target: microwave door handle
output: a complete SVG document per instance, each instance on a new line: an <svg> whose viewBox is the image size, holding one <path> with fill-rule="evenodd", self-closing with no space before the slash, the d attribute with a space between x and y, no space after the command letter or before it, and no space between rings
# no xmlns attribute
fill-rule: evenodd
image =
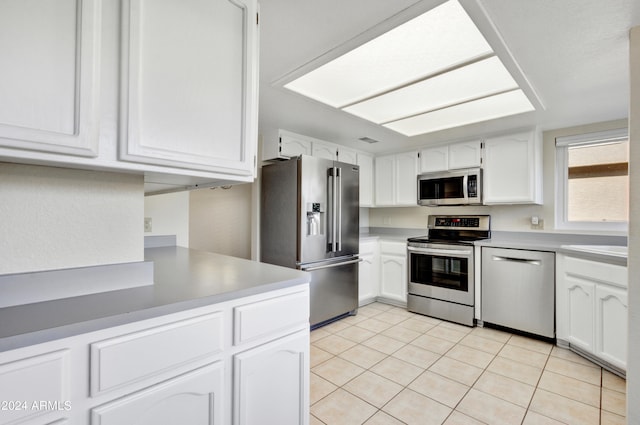
<svg viewBox="0 0 640 425"><path fill-rule="evenodd" d="M465 174L463 178L463 198L465 203L468 203L468 194L469 190L468 185L468 174Z"/></svg>

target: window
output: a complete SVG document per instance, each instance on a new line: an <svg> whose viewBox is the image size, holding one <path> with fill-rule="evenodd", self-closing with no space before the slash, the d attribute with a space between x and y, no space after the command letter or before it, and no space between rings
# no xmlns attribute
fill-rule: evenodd
<svg viewBox="0 0 640 425"><path fill-rule="evenodd" d="M629 197L628 160L628 133L626 129L608 131L556 138L557 175L556 227L560 229L610 230L623 231L627 229Z"/></svg>

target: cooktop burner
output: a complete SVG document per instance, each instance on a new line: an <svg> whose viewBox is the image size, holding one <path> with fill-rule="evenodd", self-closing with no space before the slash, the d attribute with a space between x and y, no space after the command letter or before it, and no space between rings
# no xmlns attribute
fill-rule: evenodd
<svg viewBox="0 0 640 425"><path fill-rule="evenodd" d="M445 243L472 244L473 241L490 238L490 215L428 215L428 235L409 238L407 242L420 243Z"/></svg>

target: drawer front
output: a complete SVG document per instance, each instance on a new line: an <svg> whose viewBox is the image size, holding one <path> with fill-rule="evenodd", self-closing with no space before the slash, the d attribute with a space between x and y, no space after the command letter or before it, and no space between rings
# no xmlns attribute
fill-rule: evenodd
<svg viewBox="0 0 640 425"><path fill-rule="evenodd" d="M402 255L402 256L406 255L406 243L402 242L380 241L380 254L389 254Z"/></svg>
<svg viewBox="0 0 640 425"><path fill-rule="evenodd" d="M70 397L69 350L61 350L21 360L0 365L0 425L22 422L24 420L46 415L50 419L45 421L44 417L40 419L43 423L53 422L55 417L65 416L65 412L71 408Z"/></svg>
<svg viewBox="0 0 640 425"><path fill-rule="evenodd" d="M309 326L310 307L309 302L309 291L307 290L283 296L247 304L234 308L234 344L237 345L272 334L279 332L284 332L305 326Z"/></svg>
<svg viewBox="0 0 640 425"><path fill-rule="evenodd" d="M220 353L223 348L223 322L222 313L218 312L141 331L91 344L91 395L94 397L104 392L137 382L156 378L160 381L164 372L196 360Z"/></svg>
<svg viewBox="0 0 640 425"><path fill-rule="evenodd" d="M565 258L565 270L567 274L584 277L590 280L597 280L605 283L609 283L624 288L628 288L628 282L627 267L619 265L610 264L602 262L592 261L584 259L567 256Z"/></svg>

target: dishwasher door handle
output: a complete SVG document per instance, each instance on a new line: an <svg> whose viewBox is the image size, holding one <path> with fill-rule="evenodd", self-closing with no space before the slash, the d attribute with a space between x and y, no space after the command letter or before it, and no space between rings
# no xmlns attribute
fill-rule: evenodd
<svg viewBox="0 0 640 425"><path fill-rule="evenodd" d="M539 266L543 263L539 260L530 259L522 258L509 257L497 256L493 255L492 258L495 261L505 261L512 262L521 263Z"/></svg>

